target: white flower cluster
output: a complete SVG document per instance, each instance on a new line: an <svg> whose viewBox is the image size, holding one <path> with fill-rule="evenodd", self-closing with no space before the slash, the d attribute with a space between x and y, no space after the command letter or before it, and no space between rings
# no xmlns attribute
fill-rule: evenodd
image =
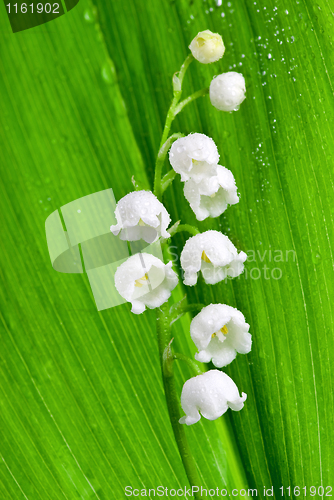
<svg viewBox="0 0 334 500"><path fill-rule="evenodd" d="M199 362L212 362L218 368L225 366L235 358L237 353L248 353L251 348L251 336L248 332L249 326L241 312L234 308L223 304L211 304L203 309L191 322L190 334L199 352L194 356ZM172 267L172 263L164 264L159 258L147 253L138 253L130 257L117 268L115 275L115 286L119 294L127 301L131 303L133 313L140 314L147 308L157 308L167 301L178 282L178 278ZM235 277L243 272L246 254L238 251L228 237L217 231L209 230L188 239L181 253L181 266L184 272L184 284L190 286L196 285L199 271L207 284L215 284L223 280L228 276ZM236 384L225 374L215 369L186 381L182 391L181 404L187 416L180 418L180 423L192 424L200 420L200 412L204 417L212 420L222 415L229 407L235 411L241 409L246 398L244 393L240 398ZM160 236L165 237L170 235L166 230L170 222L170 217L166 209L150 191L139 191L128 194L118 202L115 212L118 224L111 227L111 231L122 239L133 241L140 239L150 242L155 240ZM194 165L187 149L182 150L184 170L180 169L187 182L191 182L191 176L202 175L203 164L210 165L207 160L214 162L218 157L218 152L212 140L204 136L203 141L207 147L203 149L201 141L194 141L191 155L199 158L199 163Z"/></svg>
<svg viewBox="0 0 334 500"><path fill-rule="evenodd" d="M218 217L231 205L238 203L237 186L232 172L219 164L219 154L215 142L204 134L193 133L174 141L169 152L169 159L172 167L184 183L184 194L198 220L202 221L209 217ZM202 309L193 319L190 326L190 335L198 350L194 359L205 363L212 362L216 368L221 368L232 362L238 354L250 353L252 342L248 324L240 311L226 304L210 304ZM146 308L158 308L170 298L172 291L178 283L178 277L172 268L172 262L165 263L154 255L142 252L131 256L118 267L115 274L115 286L118 292L132 306L131 311L136 314L143 313ZM246 254L238 251L226 235L212 229L188 238L180 256L184 285L195 286L200 272L206 284L213 285L229 277L234 278L243 273ZM210 420L218 418L230 408L235 411L241 410L247 397L243 392L240 397L237 386L228 375L219 370L214 369L185 381L180 401L185 414L179 423L190 425L199 421L202 416ZM123 240L133 241L142 240L150 244L161 238L169 238L170 234L167 230L171 219L166 209L152 192L143 190L130 193L119 201L115 210L117 223L110 228L113 234ZM237 110L245 97L245 80L241 74L234 72L220 74L212 80L209 91L211 103L219 110L228 111ZM223 56L225 49L221 36L206 29L194 38L189 47L194 58L204 64L215 62ZM172 235L176 231L175 225L170 230Z"/></svg>
<svg viewBox="0 0 334 500"><path fill-rule="evenodd" d="M251 348L251 337L248 324L240 311L225 304L210 304L194 317L190 326L190 335L198 350L195 358L199 361L207 363L211 361L218 368L225 366L235 359L237 353L247 354ZM138 314L143 313L146 308L157 308L167 301L178 282L178 278L172 267L172 263L164 264L159 258L147 253L138 253L130 257L117 268L115 275L115 286L120 295L131 304L133 313ZM228 276L235 277L243 272L246 255L243 251L239 253L228 237L217 231L209 230L188 239L181 253L181 266L184 272L184 284L192 286L196 284L199 272L201 272L206 283L213 284L223 280ZM184 385L181 396L181 405L186 415L180 419L180 423L192 424L197 422L201 415L211 420L219 417L229 408L236 411L242 409L247 394L239 395L237 387L230 377L216 369L190 379ZM150 191L140 191L128 194L117 203L115 213L118 224L110 227L113 233L123 239L135 241L141 238L148 242L155 240L158 236L169 236L166 230L170 220L168 212ZM203 148L200 141L195 141L192 155L200 159L198 164L194 165L187 149L182 150L184 171L180 168L188 183L193 175L202 175L198 165L218 160L218 153L213 141L204 136L203 141L207 147Z"/></svg>
<svg viewBox="0 0 334 500"><path fill-rule="evenodd" d="M245 354L251 351L251 337L248 326L242 313L236 309L224 304L210 304L202 309L200 313L193 318L190 327L191 337L199 351L194 357L199 361L207 363L211 361L218 368L224 367L234 360L237 353ZM189 379L183 386L181 397L181 405L186 415L179 420L181 424L183 423L190 425L197 422L200 418L200 414L210 420L218 418L230 408L235 411L242 410L247 396L244 392L240 398L237 386L228 375L218 370L211 370L201 375Z"/></svg>
<svg viewBox="0 0 334 500"><path fill-rule="evenodd" d="M130 257L117 268L115 275L115 286L119 294L132 305L131 311L136 314L142 313L147 308L154 308L159 307L170 298L171 292L176 286L178 282L178 277L172 269L172 263L164 264L159 258L147 253L138 253ZM171 220L167 210L152 192L143 190L130 193L123 197L116 205L115 214L118 223L110 227L112 233L119 236L121 240L136 241L142 239L148 243L156 241L160 237L167 238L171 235L166 230Z"/></svg>
<svg viewBox="0 0 334 500"><path fill-rule="evenodd" d="M192 209L196 216L197 220L202 221L208 217L218 217L225 211L228 206L238 203L239 199L237 193L237 189L234 177L231 171L224 167L218 164L219 158L217 147L212 139L203 134L195 133L182 138L177 139L173 144L169 153L169 158L172 168L181 175L181 179L184 183L184 194Z"/></svg>

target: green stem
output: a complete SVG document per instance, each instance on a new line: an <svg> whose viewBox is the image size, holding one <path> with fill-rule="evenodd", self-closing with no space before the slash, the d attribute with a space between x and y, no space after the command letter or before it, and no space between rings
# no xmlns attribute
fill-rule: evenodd
<svg viewBox="0 0 334 500"><path fill-rule="evenodd" d="M173 181L177 174L176 173L173 169L172 169L164 175L161 181L161 185L162 195L167 188Z"/></svg>
<svg viewBox="0 0 334 500"><path fill-rule="evenodd" d="M192 55L193 54L189 54L182 65L180 70L178 74L176 73L173 78L174 94L172 102L168 111L165 123L161 141L160 146L161 147L167 139L170 129L172 122L174 119L175 115L174 111L181 97L182 93L182 87L183 79L188 68L190 64L194 59Z"/></svg>
<svg viewBox="0 0 334 500"><path fill-rule="evenodd" d="M186 105L200 97L202 97L208 94L209 92L209 88L204 88L192 94L182 101L177 105L174 111L174 116L176 116Z"/></svg>
<svg viewBox="0 0 334 500"><path fill-rule="evenodd" d="M131 255L132 257L132 254L131 245L129 241L127 241L127 245L130 257Z"/></svg>
<svg viewBox="0 0 334 500"><path fill-rule="evenodd" d="M189 312L198 312L202 310L204 306L203 304L188 304L184 305L180 304L178 308L177 306L171 313L170 322L170 324L172 324L179 319L185 314Z"/></svg>
<svg viewBox="0 0 334 500"><path fill-rule="evenodd" d="M200 375L204 373L196 362L191 359L187 356L181 353L174 353L173 355L173 359L177 359L185 362L196 375Z"/></svg>
<svg viewBox="0 0 334 500"><path fill-rule="evenodd" d="M187 224L181 224L176 227L175 231L171 236L176 233L181 232L187 232L193 235L201 234L198 228L194 226Z"/></svg>
<svg viewBox="0 0 334 500"><path fill-rule="evenodd" d="M178 75L178 77L180 84L180 88L182 89L182 87L183 79L188 68L190 64L194 59L193 55L191 54L189 54L182 65L180 71ZM182 90L180 90L180 96L182 91Z"/></svg>
<svg viewBox="0 0 334 500"><path fill-rule="evenodd" d="M174 96L170 107L168 111L161 140L160 147L161 149L162 145L166 142L171 127L172 121L173 121L175 116L174 112L180 98L180 96Z"/></svg>
<svg viewBox="0 0 334 500"><path fill-rule="evenodd" d="M162 169L166 156L171 145L175 140L181 137L184 137L184 134L179 133L175 133L170 136L161 146L157 156L155 168L154 187L154 193L161 202L162 194L162 188L161 175Z"/></svg>
<svg viewBox="0 0 334 500"><path fill-rule="evenodd" d="M168 411L175 438L188 479L191 486L201 486L201 481L197 471L196 463L191 452L186 436L184 426L179 423L180 416L179 407L179 402L176 390L173 369L173 356L171 352L170 340L171 334L169 319L168 303L164 303L157 311L157 330L159 350L163 380ZM195 492L195 500L201 500L201 497Z"/></svg>
<svg viewBox="0 0 334 500"><path fill-rule="evenodd" d="M182 91L182 85L183 79L188 68L193 59L192 54L189 54L182 65L180 70L178 74L176 73L173 78L173 85L174 93L173 97L172 102L168 111L161 140L159 149L159 153L163 148L167 142L172 122L176 116L175 111L181 97ZM158 164L158 168L156 167L155 175L154 188L154 192L160 200L162 195L161 182L161 171L163 162ZM167 154L168 148L166 152Z"/></svg>

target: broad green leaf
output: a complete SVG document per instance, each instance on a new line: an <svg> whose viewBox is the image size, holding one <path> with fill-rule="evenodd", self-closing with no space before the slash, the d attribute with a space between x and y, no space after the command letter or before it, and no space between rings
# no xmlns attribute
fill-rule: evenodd
<svg viewBox="0 0 334 500"><path fill-rule="evenodd" d="M132 3L126 5L97 3L101 14L101 23L109 47L119 47L113 59L124 84L124 99L130 103L130 115L139 145L144 131L151 130L143 154L151 170L158 143L163 121L168 103L168 81L187 53L186 46L197 32L206 28L222 34L227 48L223 60L209 67L194 63L190 70L190 92L208 83L214 75L227 70L243 71L247 83L247 98L238 113L224 114L211 108L207 97L178 117L174 131L201 131L213 137L218 144L222 163L234 172L241 195L240 204L230 208L219 221L199 224L201 229L216 227L228 234L239 248L249 252L249 260L244 277L226 284L199 288L187 293L196 301L224 301L241 309L250 323L254 337L254 347L249 357L239 356L227 371L249 395L245 411L230 415L250 484L262 492L262 485L274 485L277 495L281 485L317 486L330 484L333 459L330 443L333 438L333 391L331 377L333 350L332 330L333 266L331 243L333 239L333 183L332 164L333 94L331 57L332 47L332 11L327 3L296 2L291 4L271 1L265 4L242 2L226 2L220 8L213 2L181 2L149 5L145 10ZM182 196L182 186L176 183L174 190L165 196L166 205L176 218L196 223ZM176 244L183 245L181 236ZM145 66L145 72L135 70Z"/></svg>
<svg viewBox="0 0 334 500"><path fill-rule="evenodd" d="M98 25L86 22L88 4L83 2L71 14L43 27L13 35L6 18L2 16L2 47L1 114L3 123L1 157L2 163L1 212L3 216L1 247L2 290L1 295L1 443L0 486L1 498L57 499L62 498L120 498L127 485L137 488L152 488L162 485L169 488L189 486L172 433L163 393L155 329L155 311L139 317L132 315L127 304L101 312L97 311L87 279L79 275L56 273L51 266L44 230L45 220L54 210L75 199L111 187L119 198L132 189L132 174L140 185L149 186L140 149L136 143L125 103ZM228 419L212 424L206 422L189 431L203 484L226 486L247 484ZM184 347L189 345L189 319L182 333ZM179 372L179 379L185 380L191 374ZM179 289L175 301L183 296Z"/></svg>
<svg viewBox="0 0 334 500"><path fill-rule="evenodd" d="M3 6L1 18L1 152L2 178L0 202L2 217L1 257L0 454L0 487L1 499L121 498L125 488L183 487L188 484L173 437L164 400L155 334L155 316L153 310L138 317L131 314L127 304L98 313L86 278L81 275L59 274L51 268L44 232L45 217L71 200L111 187L118 199L132 189L131 176L143 187L152 187L154 161L171 95L171 78L187 55L187 46L199 30L210 29L223 35L227 53L218 64L203 67L194 61L186 78L186 93L209 84L213 75L232 69L244 73L247 83L247 98L238 113L222 114L211 107L208 97L188 107L176 121L174 131L201 131L214 138L221 154L221 163L233 170L241 196L240 203L230 208L222 218L199 224L200 229L221 228L239 248L250 253L245 275L239 279L211 287L201 285L187 291L189 301L222 302L237 306L245 315L254 337L253 350L249 356L241 356L226 370L249 397L241 413L230 412L216 422L204 421L186 430L204 483L207 487L257 487L261 498L264 486L274 485L277 497L281 486L329 486L333 461L332 306L333 177L332 168L333 97L331 55L332 12L326 1L287 4L271 0L265 5L233 1L218 7L215 2L137 2L97 1L96 8L84 0L68 14L42 27L13 35ZM196 224L177 179L163 200L174 219ZM189 318L184 318L173 327L175 349L190 354L195 352L188 333ZM178 389L190 373L178 364ZM173 242L180 250L185 239L178 235ZM179 300L186 291L180 286L173 298Z"/></svg>

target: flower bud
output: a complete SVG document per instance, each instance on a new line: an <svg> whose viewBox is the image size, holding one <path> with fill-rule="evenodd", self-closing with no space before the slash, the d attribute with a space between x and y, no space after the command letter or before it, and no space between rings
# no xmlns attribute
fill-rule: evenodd
<svg viewBox="0 0 334 500"><path fill-rule="evenodd" d="M245 80L242 74L235 72L229 72L216 76L211 82L209 91L211 104L218 109L222 111L237 111L246 97L245 95L246 89L245 84Z"/></svg>
<svg viewBox="0 0 334 500"><path fill-rule="evenodd" d="M225 48L222 38L218 33L212 33L209 29L198 33L189 46L193 57L201 63L206 64L215 62L222 58Z"/></svg>

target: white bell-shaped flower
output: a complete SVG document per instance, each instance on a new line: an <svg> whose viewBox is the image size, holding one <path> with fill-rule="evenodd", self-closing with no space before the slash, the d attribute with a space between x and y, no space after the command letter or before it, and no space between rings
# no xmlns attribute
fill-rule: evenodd
<svg viewBox="0 0 334 500"><path fill-rule="evenodd" d="M184 272L184 285L192 286L196 284L199 270L201 271L204 279L207 284L215 284L223 280L228 276L232 278L240 275L244 269L244 262L248 256L243 252L238 253L236 248L226 235L214 230L210 230L203 233L195 235L187 240L181 254L181 265Z"/></svg>
<svg viewBox="0 0 334 500"><path fill-rule="evenodd" d="M235 411L240 411L243 407L247 396L244 392L240 397L238 388L232 379L226 374L218 370L211 370L200 375L194 377L186 381L183 387L181 395L181 405L186 415L179 419L179 423L184 424L191 425L199 421L202 415L205 419L214 420L221 416L230 408Z"/></svg>
<svg viewBox="0 0 334 500"><path fill-rule="evenodd" d="M245 94L246 91L245 80L242 74L235 72L228 72L219 75L211 81L209 92L211 104L218 109L224 111L237 111L246 97Z"/></svg>
<svg viewBox="0 0 334 500"><path fill-rule="evenodd" d="M169 158L172 168L181 175L181 181L188 181L194 174L199 181L206 173L206 169L210 168L210 165L214 165L218 163L219 157L217 146L211 138L203 134L197 133L193 133L185 137L177 139L173 144L169 153Z"/></svg>
<svg viewBox="0 0 334 500"><path fill-rule="evenodd" d="M172 269L172 261L165 265L161 260L151 254L143 253L139 253L130 257L117 268L114 279L116 288L119 293L124 299L132 304L132 313L139 314L145 310L145 306L151 309L159 307L169 299L171 292L178 284L178 278L176 274Z"/></svg>
<svg viewBox="0 0 334 500"><path fill-rule="evenodd" d="M184 194L196 216L197 220L202 221L208 217L218 217L225 211L228 206L238 203L239 199L237 193L237 189L234 177L231 171L224 167L219 165L215 165L207 169L207 176L203 177L199 183L192 179L185 182L184 187Z"/></svg>
<svg viewBox="0 0 334 500"><path fill-rule="evenodd" d="M198 361L206 363L212 361L217 368L220 368L227 365L233 361L238 353L242 354L246 354L250 352L252 343L251 336L249 332L249 326L246 322L243 314L237 309L224 304L210 304L202 309L193 319L190 326L190 331L191 337L199 351L195 356Z"/></svg>
<svg viewBox="0 0 334 500"><path fill-rule="evenodd" d="M143 190L129 193L122 198L116 205L115 214L117 221L116 225L111 226L110 230L115 235L119 235L121 240L136 241L142 239L149 243L151 243L160 237L168 238L170 235L166 230L171 220L169 214L164 206L152 192Z"/></svg>
<svg viewBox="0 0 334 500"><path fill-rule="evenodd" d="M189 46L193 57L201 63L206 64L215 62L222 58L225 48L222 38L219 34L211 32L210 30L206 30L198 33Z"/></svg>

